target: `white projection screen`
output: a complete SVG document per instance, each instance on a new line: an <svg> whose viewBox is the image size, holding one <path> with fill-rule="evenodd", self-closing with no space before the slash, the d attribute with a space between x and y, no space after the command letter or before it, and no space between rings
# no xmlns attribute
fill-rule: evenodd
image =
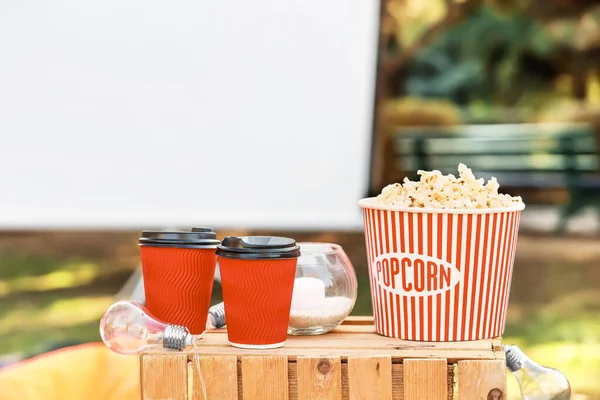
<svg viewBox="0 0 600 400"><path fill-rule="evenodd" d="M7 0L0 2L0 229L129 228L206 225L215 227L355 229L361 226L361 214L356 201L367 193L375 81L379 3L375 0L165 0Z"/></svg>

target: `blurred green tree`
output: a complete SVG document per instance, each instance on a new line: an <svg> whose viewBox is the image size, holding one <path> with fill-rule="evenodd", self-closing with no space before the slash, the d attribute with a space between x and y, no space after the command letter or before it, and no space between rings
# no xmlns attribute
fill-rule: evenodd
<svg viewBox="0 0 600 400"><path fill-rule="evenodd" d="M380 68L380 82L388 85L381 95L391 97L446 98L463 107L476 103L495 107L540 106L540 102L566 95L557 88L559 79L563 87L566 78L570 85L568 95L577 100L587 99L590 75L599 76L600 54L600 0L448 0L428 3L430 8L421 5L420 14L410 13L413 0L388 0L382 9L382 40ZM418 18L427 21L425 27L414 25Z"/></svg>
<svg viewBox="0 0 600 400"><path fill-rule="evenodd" d="M500 14L488 6L482 5L470 13L462 22L449 28L431 46L421 49L406 68L405 90L408 95L421 97L448 98L460 105L466 105L474 101L484 101L488 103L510 105L518 100L521 93L528 91L548 90L553 84L558 72L553 65L552 58L557 45L544 30L542 23L519 11L513 11L508 15Z"/></svg>

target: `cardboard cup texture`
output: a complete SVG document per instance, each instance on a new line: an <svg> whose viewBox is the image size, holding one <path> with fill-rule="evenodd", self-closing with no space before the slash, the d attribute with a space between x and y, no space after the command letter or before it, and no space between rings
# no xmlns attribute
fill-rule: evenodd
<svg viewBox="0 0 600 400"><path fill-rule="evenodd" d="M228 338L231 344L237 347L273 348L282 346L286 340L296 270L297 258L287 259L266 259L248 260L219 257L224 304L226 312Z"/></svg>
<svg viewBox="0 0 600 400"><path fill-rule="evenodd" d="M452 210L390 209L362 201L373 310L376 332L389 337L421 341L463 341L484 339L499 336L504 332L520 215L524 205L519 204L507 209Z"/></svg>
<svg viewBox="0 0 600 400"><path fill-rule="evenodd" d="M193 335L204 333L209 308L216 266L216 249L179 248L142 246L141 251L142 268L147 308L155 317L166 323L186 326Z"/></svg>

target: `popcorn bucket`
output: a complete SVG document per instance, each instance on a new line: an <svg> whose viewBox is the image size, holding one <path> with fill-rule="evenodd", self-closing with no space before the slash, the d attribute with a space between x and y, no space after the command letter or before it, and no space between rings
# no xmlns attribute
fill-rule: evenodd
<svg viewBox="0 0 600 400"><path fill-rule="evenodd" d="M382 206L372 198L359 201L363 213L373 310L376 332L384 336L417 341L461 341L485 339L502 335L504 330L520 216L525 204L515 204L509 208L479 209L463 209L457 210Z"/></svg>

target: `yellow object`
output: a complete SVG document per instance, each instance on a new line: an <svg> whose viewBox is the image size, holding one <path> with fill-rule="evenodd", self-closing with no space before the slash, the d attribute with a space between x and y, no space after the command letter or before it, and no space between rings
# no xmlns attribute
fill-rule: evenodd
<svg viewBox="0 0 600 400"><path fill-rule="evenodd" d="M447 100L434 100L414 98L399 98L397 99L387 99L383 102L379 111L379 123L381 131L384 136L394 135L399 127L432 126L452 126L462 124L462 119L459 108Z"/></svg>
<svg viewBox="0 0 600 400"><path fill-rule="evenodd" d="M136 400L141 399L139 371L139 356L122 356L115 353L106 348L103 343L90 343L66 348L47 353L11 366L0 369L0 399L5 400Z"/></svg>

